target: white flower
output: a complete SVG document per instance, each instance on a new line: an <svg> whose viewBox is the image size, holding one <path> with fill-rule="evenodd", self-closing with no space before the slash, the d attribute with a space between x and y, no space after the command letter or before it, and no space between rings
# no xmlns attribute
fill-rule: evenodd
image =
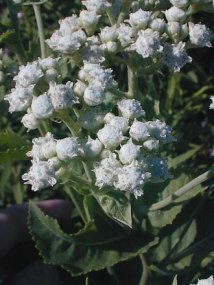
<svg viewBox="0 0 214 285"><path fill-rule="evenodd" d="M118 175L117 180L114 184L114 186L118 189L122 191L130 192L134 194L136 198L144 193L143 192L143 187L149 176L150 176L149 173L145 173L142 168L139 167L131 164L132 165L125 166L122 168L118 170Z"/></svg>
<svg viewBox="0 0 214 285"><path fill-rule="evenodd" d="M163 49L163 48L160 44L160 40L159 33L150 29L146 29L145 31L141 30L138 33L138 37L135 43L135 44L132 45L132 48L136 50L136 52L142 56L144 58L146 58L151 57L157 53L161 52Z"/></svg>
<svg viewBox="0 0 214 285"><path fill-rule="evenodd" d="M98 36L93 36L88 38L83 51L81 55L83 61L86 62L94 64L98 64L103 62L104 60L105 62L104 52L103 48L98 38Z"/></svg>
<svg viewBox="0 0 214 285"><path fill-rule="evenodd" d="M107 8L111 7L111 5L108 1L104 0L84 0L86 1L82 1L82 3L85 7L86 5L87 10L92 11L93 11L98 14L103 14L106 10Z"/></svg>
<svg viewBox="0 0 214 285"><path fill-rule="evenodd" d="M130 27L130 26L123 23L117 28L117 30L118 38L122 47L124 48L128 46L134 42L134 38L136 34L132 27Z"/></svg>
<svg viewBox="0 0 214 285"><path fill-rule="evenodd" d="M131 138L127 143L121 146L119 151L118 152L119 157L120 161L124 164L130 164L135 160L137 159L140 154L140 150L141 146L139 146L133 143Z"/></svg>
<svg viewBox="0 0 214 285"><path fill-rule="evenodd" d="M94 31L98 22L98 20L100 16L96 16L98 15L93 11L82 10L80 13L79 18L80 21L84 29L85 27L86 31L89 35L93 34Z"/></svg>
<svg viewBox="0 0 214 285"><path fill-rule="evenodd" d="M127 20L133 28L140 29L146 29L151 18L151 16L152 12L148 11L144 11L141 9L139 9L139 10L135 12L130 14L129 19L130 20Z"/></svg>
<svg viewBox="0 0 214 285"><path fill-rule="evenodd" d="M40 121L36 118L32 112L30 112L28 113L23 116L21 121L22 123L27 129L32 130L37 129L40 124Z"/></svg>
<svg viewBox="0 0 214 285"><path fill-rule="evenodd" d="M159 148L159 140L155 139L150 139L146 140L143 144L143 146L146 150L151 151L157 151Z"/></svg>
<svg viewBox="0 0 214 285"><path fill-rule="evenodd" d="M39 60L39 65L43 71L47 71L49 69L56 69L56 71L59 67L59 63L58 62L59 58L58 58L46 57L48 58L40 59Z"/></svg>
<svg viewBox="0 0 214 285"><path fill-rule="evenodd" d="M73 85L74 84L69 81L65 84L67 85L61 84L57 84L54 82L50 82L49 88L47 92L48 97L49 96L54 109L57 111L69 108L73 105L78 102L76 98L74 97L73 92L73 88L72 90Z"/></svg>
<svg viewBox="0 0 214 285"><path fill-rule="evenodd" d="M170 22L167 24L167 28L166 31L169 36L173 41L177 43L178 42L184 39L188 34L188 29L187 24L182 25L178 22Z"/></svg>
<svg viewBox="0 0 214 285"><path fill-rule="evenodd" d="M182 22L180 23L184 22L187 16L187 13L183 10L177 7L174 6L170 8L164 12L167 20L169 22Z"/></svg>
<svg viewBox="0 0 214 285"><path fill-rule="evenodd" d="M157 183L162 182L172 177L169 172L168 170L167 161L157 156L148 156L144 162L146 163L146 170L150 172L151 174L151 180L153 183Z"/></svg>
<svg viewBox="0 0 214 285"><path fill-rule="evenodd" d="M53 115L54 109L50 98L46 93L37 97L34 96L33 98L32 105L31 104L32 111L34 115L37 119L42 119L49 118Z"/></svg>
<svg viewBox="0 0 214 285"><path fill-rule="evenodd" d="M106 112L102 110L98 105L97 107L95 107L86 111L82 111L80 114L79 120L79 124L85 129L91 131L95 130L101 126L102 126L104 122L104 118L106 114Z"/></svg>
<svg viewBox="0 0 214 285"><path fill-rule="evenodd" d="M163 19L159 18L155 18L151 20L149 24L149 27L154 31L156 31L160 33L161 34L165 31L166 25L165 21Z"/></svg>
<svg viewBox="0 0 214 285"><path fill-rule="evenodd" d="M74 89L73 87L75 95L80 96L78 97L82 97L84 94L84 92L87 86L86 84L79 80L77 80L77 81L74 85Z"/></svg>
<svg viewBox="0 0 214 285"><path fill-rule="evenodd" d="M32 189L33 191L37 191L44 188L51 186L52 186L57 183L55 176L55 172L53 167L51 167L49 163L45 161L33 160L32 163L32 165L28 173L25 173L22 177L22 178L25 182L23 183L27 184L31 184L32 185Z"/></svg>
<svg viewBox="0 0 214 285"><path fill-rule="evenodd" d="M197 285L214 285L214 281L213 276L208 277L210 278L198 280Z"/></svg>
<svg viewBox="0 0 214 285"><path fill-rule="evenodd" d="M145 113L141 106L140 102L134 99L123 99L117 103L119 111L123 117L130 119L138 118L145 115Z"/></svg>
<svg viewBox="0 0 214 285"><path fill-rule="evenodd" d="M170 3L174 6L179 8L183 8L187 7L190 3L192 1L188 0L169 0Z"/></svg>
<svg viewBox="0 0 214 285"><path fill-rule="evenodd" d="M76 16L78 15L72 15L72 16L64 18L65 19L59 20L60 27L59 29L64 35L68 34L72 34L74 32L78 31L80 28L80 21L78 17Z"/></svg>
<svg viewBox="0 0 214 285"><path fill-rule="evenodd" d="M112 150L110 149L115 149L125 138L122 133L122 131L118 128L114 126L106 124L103 128L98 131L97 135L99 139L106 148Z"/></svg>
<svg viewBox="0 0 214 285"><path fill-rule="evenodd" d="M212 47L212 45L210 41L211 40L213 36L211 32L205 25L199 24L195 24L191 22L189 22L189 34L191 43L192 43L200 47Z"/></svg>
<svg viewBox="0 0 214 285"><path fill-rule="evenodd" d="M19 72L14 78L14 79L16 82L16 86L19 87L30 87L31 85L35 85L38 81L44 74L41 69L39 65L38 61L35 61L31 63L27 63L27 65L19 67Z"/></svg>
<svg viewBox="0 0 214 285"><path fill-rule="evenodd" d="M4 99L9 102L9 112L11 113L15 111L22 111L27 109L30 105L32 101L33 97L33 87L27 87L25 88L19 87L12 89L10 94L6 95Z"/></svg>
<svg viewBox="0 0 214 285"><path fill-rule="evenodd" d="M214 109L214 96L211 96L210 98L212 102L211 103L209 107L209 109Z"/></svg>
<svg viewBox="0 0 214 285"><path fill-rule="evenodd" d="M135 120L130 128L129 133L130 135L134 140L142 142L146 140L150 137L150 135L147 124L139 121Z"/></svg>
<svg viewBox="0 0 214 285"><path fill-rule="evenodd" d="M175 137L172 134L172 128L164 123L166 122L162 122L159 120L155 120L157 121L149 121L145 123L148 129L151 136L157 139L162 143L168 143L174 141L176 141Z"/></svg>
<svg viewBox="0 0 214 285"><path fill-rule="evenodd" d="M54 139L52 134L48 132L45 137L41 137L35 138L32 140L33 145L31 151L27 152L27 156L34 158L32 159L36 159L43 160L48 159L54 156L56 156L56 140Z"/></svg>
<svg viewBox="0 0 214 285"><path fill-rule="evenodd" d="M101 29L101 31L99 35L101 40L103 43L112 42L116 41L118 36L117 33L116 25L110 27L109 26L105 26L105 27Z"/></svg>
<svg viewBox="0 0 214 285"><path fill-rule="evenodd" d="M100 64L96 64L85 62L84 61L84 65L82 69L80 70L79 75L80 79L84 81L86 81L91 85L99 85L103 87L104 88L108 88L115 84L114 83L112 73L112 69L108 68L109 69L104 69Z"/></svg>
<svg viewBox="0 0 214 285"><path fill-rule="evenodd" d="M177 44L171 44L171 45L167 43L164 46L163 58L163 62L171 69L175 72L179 72L182 67L187 63L188 63L192 62L192 58L186 53L185 47L185 43L184 42L180 42Z"/></svg>
<svg viewBox="0 0 214 285"><path fill-rule="evenodd" d="M57 141L56 148L57 157L61 160L66 161L72 159L72 158L77 156L78 150L78 145L76 139L72 137L68 137Z"/></svg>
<svg viewBox="0 0 214 285"><path fill-rule="evenodd" d="M118 128L123 132L121 133L126 133L129 128L129 120L126 118L117 116L113 116L112 118L108 120L108 124L114 126Z"/></svg>
<svg viewBox="0 0 214 285"><path fill-rule="evenodd" d="M87 142L83 145L82 149L83 149L84 156L87 158L92 158L96 157L101 153L103 146L103 144L97 139L94 140L90 137L89 136Z"/></svg>
<svg viewBox="0 0 214 285"><path fill-rule="evenodd" d="M107 186L113 186L115 181L117 180L117 174L118 170L121 166L120 162L116 159L116 155L114 154L113 154L108 157L101 160L102 161L96 162L94 164L94 172L96 177L96 181L95 185L99 187L100 188Z"/></svg>
<svg viewBox="0 0 214 285"><path fill-rule="evenodd" d="M81 30L76 31L71 34L61 34L63 33L59 30L56 30L48 40L46 40L47 43L50 47L52 49L59 52L67 54L72 54L78 51L83 44L84 44L86 40L86 36L84 32Z"/></svg>
<svg viewBox="0 0 214 285"><path fill-rule="evenodd" d="M95 106L99 105L105 100L105 96L104 89L100 86L92 85L91 87L90 85L85 89L84 94L84 100L87 105L91 106Z"/></svg>

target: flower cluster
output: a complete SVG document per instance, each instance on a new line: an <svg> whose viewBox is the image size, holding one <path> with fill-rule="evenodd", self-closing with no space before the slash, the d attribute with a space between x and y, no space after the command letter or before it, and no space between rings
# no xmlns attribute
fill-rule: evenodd
<svg viewBox="0 0 214 285"><path fill-rule="evenodd" d="M71 132L70 136L58 139L58 134L47 132L45 136L33 139L33 145L32 150L26 154L32 158L32 165L28 173L23 175L23 179L27 184L31 184L34 191L54 185L72 160L77 159L86 167L85 173L91 175L90 179L99 189L108 187L132 193L137 197L142 195L144 184L149 181L153 183L158 183L170 178L166 159L159 156L162 145L174 141L171 127L158 119L146 120L146 113L143 109L143 99L135 100L135 94L140 90L132 90L132 93L120 91L114 75L114 67L110 68L108 58L112 56L113 60L118 57L130 67L130 63L133 58L147 64L158 62L159 67L166 65L173 71L178 71L187 63L193 60L187 53L187 47L211 47L212 32L202 24L194 23L189 21L192 1L184 0L180 1L172 0L168 2L168 8L163 9L158 1L149 1L148 7L143 8L148 1L136 1L132 6L130 1L118 1L117 5L112 4L105 0L86 0L81 3L87 8L76 14L59 21L59 27L46 42L52 50L59 54L58 58L50 57L36 60L21 67L18 73L14 78L15 86L5 98L9 103L9 112L25 111L22 120L23 125L29 130L40 129L44 122L50 122L56 118L65 124ZM69 80L62 77L59 63L62 57L66 57L74 63L78 72ZM111 25L102 26L108 20L104 17L109 17ZM139 76L137 67L132 74Z"/></svg>

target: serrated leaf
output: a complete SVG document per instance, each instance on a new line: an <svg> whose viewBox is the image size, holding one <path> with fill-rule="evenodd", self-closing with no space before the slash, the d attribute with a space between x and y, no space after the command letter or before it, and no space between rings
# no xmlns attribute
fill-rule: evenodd
<svg viewBox="0 0 214 285"><path fill-rule="evenodd" d="M132 220L131 205L129 199L123 194L125 193L121 193L118 191L112 191L102 195L98 195L97 197L99 201L100 205L106 214L111 217L111 218L124 224L131 228L132 226Z"/></svg>
<svg viewBox="0 0 214 285"><path fill-rule="evenodd" d="M34 204L30 202L29 211L29 229L32 236L36 243L36 246L45 261L50 264L59 265L69 272L73 275L79 275L84 274L93 270L99 270L117 263L134 257L139 254L145 253L149 248L157 243L158 239L148 234L136 233L135 231L125 230L115 224L111 225L103 223L89 222L82 230L75 234L71 235L65 233L60 229L57 221L46 215Z"/></svg>

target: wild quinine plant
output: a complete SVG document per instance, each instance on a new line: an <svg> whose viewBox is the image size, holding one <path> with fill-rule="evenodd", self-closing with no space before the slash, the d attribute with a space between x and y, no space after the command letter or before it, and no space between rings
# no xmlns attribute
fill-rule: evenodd
<svg viewBox="0 0 214 285"><path fill-rule="evenodd" d="M143 91L139 83L142 76L165 71L178 72L193 60L188 51L193 48L210 47L213 35L210 29L200 22L194 22L193 14L208 7L212 7L212 1L193 0L147 1L127 1L87 0L82 2L82 11L59 21L58 29L48 39L44 40L39 3L24 2L23 5L33 5L37 21L41 47L41 57L19 67L19 71L14 78L15 86L4 98L9 104L9 112L22 112L23 116L21 121L27 131L40 132L32 141L32 149L26 153L31 160L30 170L21 177L25 184L30 184L33 191L41 190L60 183L74 203L84 224L83 229L72 235L62 231L55 220L44 215L35 205L31 203L29 214L29 228L39 250L46 262L60 265L74 275L85 274L93 270L108 268L118 262L140 256L143 266L143 273L139 284L147 284L147 270L154 270L155 274L168 272L173 275L177 269L183 270L193 262L194 256L191 246L196 234L196 224L193 216L183 224L177 224L166 236L163 230L166 225L171 224L188 200L209 187L201 184L213 176L213 171L209 170L193 180L183 174L177 179L172 176L168 167L165 145L177 142L172 129L162 117L153 98L153 113L148 115ZM170 161L172 167L192 156L192 152L187 152L184 156ZM120 80L118 68L123 75L127 73L127 80ZM203 255L194 262L197 267L205 256ZM66 66L72 70L64 76L63 69ZM47 44L51 50L51 55L47 55ZM192 240L187 236L191 233Z"/></svg>

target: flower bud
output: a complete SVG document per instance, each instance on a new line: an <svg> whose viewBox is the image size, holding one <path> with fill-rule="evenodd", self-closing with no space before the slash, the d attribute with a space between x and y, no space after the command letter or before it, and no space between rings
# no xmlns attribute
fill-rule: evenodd
<svg viewBox="0 0 214 285"><path fill-rule="evenodd" d="M127 118L116 116L115 116L109 120L109 124L118 128L123 132L121 133L126 133L129 128L129 120Z"/></svg>
<svg viewBox="0 0 214 285"><path fill-rule="evenodd" d="M53 115L54 111L54 109L51 101L49 97L46 93L37 97L34 96L33 98L32 105L31 104L32 111L34 115L37 119L44 119L49 118Z"/></svg>
<svg viewBox="0 0 214 285"><path fill-rule="evenodd" d="M27 129L32 130L36 129L38 128L40 124L40 120L37 119L32 112L30 113L28 113L24 115L21 121L22 123Z"/></svg>
<svg viewBox="0 0 214 285"><path fill-rule="evenodd" d="M157 151L159 148L159 140L153 139L150 139L146 140L143 144L143 146L146 150L151 151Z"/></svg>
<svg viewBox="0 0 214 285"><path fill-rule="evenodd" d="M84 100L87 105L91 106L95 106L99 105L104 101L105 97L104 89L100 86L92 85L87 87L84 92Z"/></svg>
<svg viewBox="0 0 214 285"><path fill-rule="evenodd" d="M146 124L147 123L145 123L135 120L130 128L129 133L132 138L137 141L141 141L140 142L147 140L150 136L149 130Z"/></svg>
<svg viewBox="0 0 214 285"><path fill-rule="evenodd" d="M130 164L135 160L137 159L140 153L140 150L141 146L139 146L133 143L131 138L126 144L122 145L119 151L118 152L119 157L120 161L124 164Z"/></svg>
<svg viewBox="0 0 214 285"><path fill-rule="evenodd" d="M192 1L189 0L169 0L170 3L174 6L180 8L185 8L191 3L188 3Z"/></svg>
<svg viewBox="0 0 214 285"><path fill-rule="evenodd" d="M86 143L83 147L83 151L86 158L94 158L98 156L101 152L103 147L103 145L98 139L94 140L89 137L88 136L88 141Z"/></svg>
<svg viewBox="0 0 214 285"><path fill-rule="evenodd" d="M57 141L56 148L57 157L61 160L66 161L72 159L72 158L77 156L78 150L78 145L76 139L72 137L68 137Z"/></svg>
<svg viewBox="0 0 214 285"><path fill-rule="evenodd" d="M170 8L164 12L167 20L169 22L178 22L182 23L186 20L187 16L187 13L183 10L179 8L173 6L173 7Z"/></svg>
<svg viewBox="0 0 214 285"><path fill-rule="evenodd" d="M151 20L151 16L152 12L148 11L144 11L141 9L139 9L139 10L135 12L130 14L129 20L127 20L133 28L138 29L136 30L146 29L150 20Z"/></svg>
<svg viewBox="0 0 214 285"><path fill-rule="evenodd" d="M99 139L106 148L112 150L110 149L115 149L125 138L122 133L122 131L118 128L114 126L106 124L103 128L98 131L97 135Z"/></svg>
<svg viewBox="0 0 214 285"><path fill-rule="evenodd" d="M104 123L104 119L106 112L104 111L99 107L94 107L94 108L87 111L83 111L80 113L79 120L79 124L85 129L91 131L98 129Z"/></svg>
<svg viewBox="0 0 214 285"><path fill-rule="evenodd" d="M212 45L210 41L213 37L213 35L209 29L204 25L200 24L195 24L191 22L189 22L189 34L191 43L192 43L200 47L212 47Z"/></svg>
<svg viewBox="0 0 214 285"><path fill-rule="evenodd" d="M93 11L82 10L80 13L79 17L80 23L81 23L83 28L87 30L86 31L89 36L93 35L94 32L100 16L96 16L98 15Z"/></svg>
<svg viewBox="0 0 214 285"><path fill-rule="evenodd" d="M182 25L178 22L170 22L167 24L167 28L166 31L170 38L176 43L183 40L188 34L188 29L187 24Z"/></svg>
<svg viewBox="0 0 214 285"><path fill-rule="evenodd" d="M75 95L80 96L78 97L82 97L84 94L84 92L87 86L86 84L79 80L76 80L78 81L74 84L74 88L73 88Z"/></svg>
<svg viewBox="0 0 214 285"><path fill-rule="evenodd" d="M108 26L104 27L101 31L99 35L102 42L102 43L113 42L117 40L117 30L115 25L110 27Z"/></svg>
<svg viewBox="0 0 214 285"><path fill-rule="evenodd" d="M119 111L123 117L128 118L126 119L131 119L138 118L145 115L145 113L141 106L140 102L134 99L123 99L117 103Z"/></svg>
<svg viewBox="0 0 214 285"><path fill-rule="evenodd" d="M149 27L154 31L156 31L160 33L160 34L164 33L166 26L166 24L164 20L159 18L156 18L154 19L150 22Z"/></svg>
<svg viewBox="0 0 214 285"><path fill-rule="evenodd" d="M56 59L51 57L46 57L48 58L40 59L39 60L39 65L43 71L47 71L49 69L56 69L56 71L59 67L59 63L58 62L59 58Z"/></svg>
<svg viewBox="0 0 214 285"><path fill-rule="evenodd" d="M73 88L73 83L72 83L68 81L66 84L67 85L61 84L57 85L55 82L51 82L50 85L48 92L47 90L47 95L50 97L53 108L57 111L70 108L73 104L77 102L78 101L74 98L73 93L72 86Z"/></svg>

